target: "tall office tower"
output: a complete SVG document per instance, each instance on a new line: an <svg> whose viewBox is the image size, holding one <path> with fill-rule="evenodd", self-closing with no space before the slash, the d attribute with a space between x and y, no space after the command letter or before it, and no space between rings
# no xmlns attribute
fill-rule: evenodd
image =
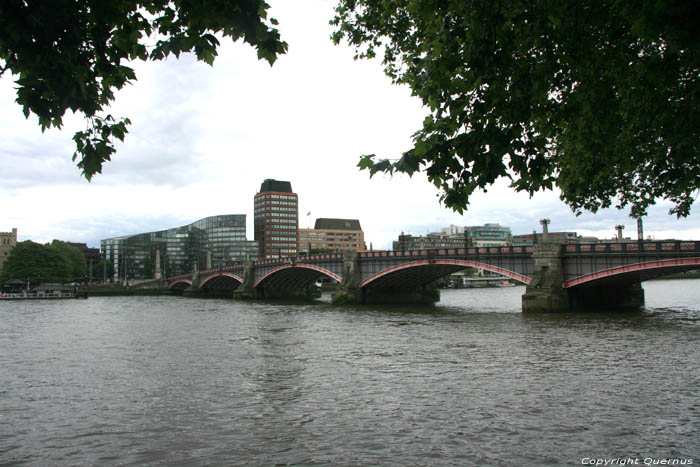
<svg viewBox="0 0 700 467"><path fill-rule="evenodd" d="M289 256L295 256L297 252L298 208L298 199L297 194L293 193L290 182L265 179L262 184L259 192L254 197L254 238L259 244L259 259L272 259Z"/></svg>

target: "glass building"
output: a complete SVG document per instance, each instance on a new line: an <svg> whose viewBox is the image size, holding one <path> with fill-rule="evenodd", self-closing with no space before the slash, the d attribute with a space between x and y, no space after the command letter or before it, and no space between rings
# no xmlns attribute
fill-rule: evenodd
<svg viewBox="0 0 700 467"><path fill-rule="evenodd" d="M210 269L229 265L248 260L257 260L258 252L257 241L246 241L246 214L213 216L202 219L188 225L160 231L144 233L101 240L101 250L106 260L111 261L114 266L114 279L141 279L154 277L156 262L156 255L160 253L160 270L166 277L192 272L195 266L199 269Z"/></svg>
<svg viewBox="0 0 700 467"><path fill-rule="evenodd" d="M511 238L511 229L506 226L502 226L497 223L487 223L482 226L468 226L464 227L453 225L442 229L442 233L453 238L467 238L471 247L489 247L506 246L510 244Z"/></svg>

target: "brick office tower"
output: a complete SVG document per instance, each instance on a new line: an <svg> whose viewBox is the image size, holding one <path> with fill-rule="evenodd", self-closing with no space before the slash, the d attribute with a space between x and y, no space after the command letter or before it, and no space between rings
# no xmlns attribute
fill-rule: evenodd
<svg viewBox="0 0 700 467"><path fill-rule="evenodd" d="M262 184L259 192L254 197L254 238L259 244L259 259L272 259L282 257L293 256L297 255L298 203L297 194L293 193L290 182L265 179Z"/></svg>

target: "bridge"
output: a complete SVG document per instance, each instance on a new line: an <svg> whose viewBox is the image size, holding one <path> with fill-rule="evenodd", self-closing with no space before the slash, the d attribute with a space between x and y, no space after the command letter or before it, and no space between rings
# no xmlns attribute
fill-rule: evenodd
<svg viewBox="0 0 700 467"><path fill-rule="evenodd" d="M644 241L582 244L565 244L541 243L531 247L520 246L396 251L375 251L309 255L242 263L221 268L204 270L168 278L168 286L175 292L187 291L194 294L247 298L310 297L315 289L315 281L327 277L341 283L333 295L333 303L365 303L434 302L440 299L436 285L437 279L467 268L479 268L513 279L527 286L522 301L523 311L563 311L599 307L639 307L645 305L641 281L700 268L700 241Z"/></svg>

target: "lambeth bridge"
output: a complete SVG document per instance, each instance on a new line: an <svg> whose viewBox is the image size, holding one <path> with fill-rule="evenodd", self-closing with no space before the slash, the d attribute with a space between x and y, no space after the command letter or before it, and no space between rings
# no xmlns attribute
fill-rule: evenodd
<svg viewBox="0 0 700 467"><path fill-rule="evenodd" d="M477 268L496 273L527 285L522 301L523 311L563 311L593 307L639 307L645 305L641 281L700 268L700 241L642 241L581 244L566 244L542 243L529 247L502 247L392 251L376 251L310 255L244 263L167 278L168 285L174 293L185 292L192 294L249 298L274 298L310 296L317 280L327 277L339 282L339 287L333 294L333 303L436 302L440 295L435 284L440 278L467 268Z"/></svg>

